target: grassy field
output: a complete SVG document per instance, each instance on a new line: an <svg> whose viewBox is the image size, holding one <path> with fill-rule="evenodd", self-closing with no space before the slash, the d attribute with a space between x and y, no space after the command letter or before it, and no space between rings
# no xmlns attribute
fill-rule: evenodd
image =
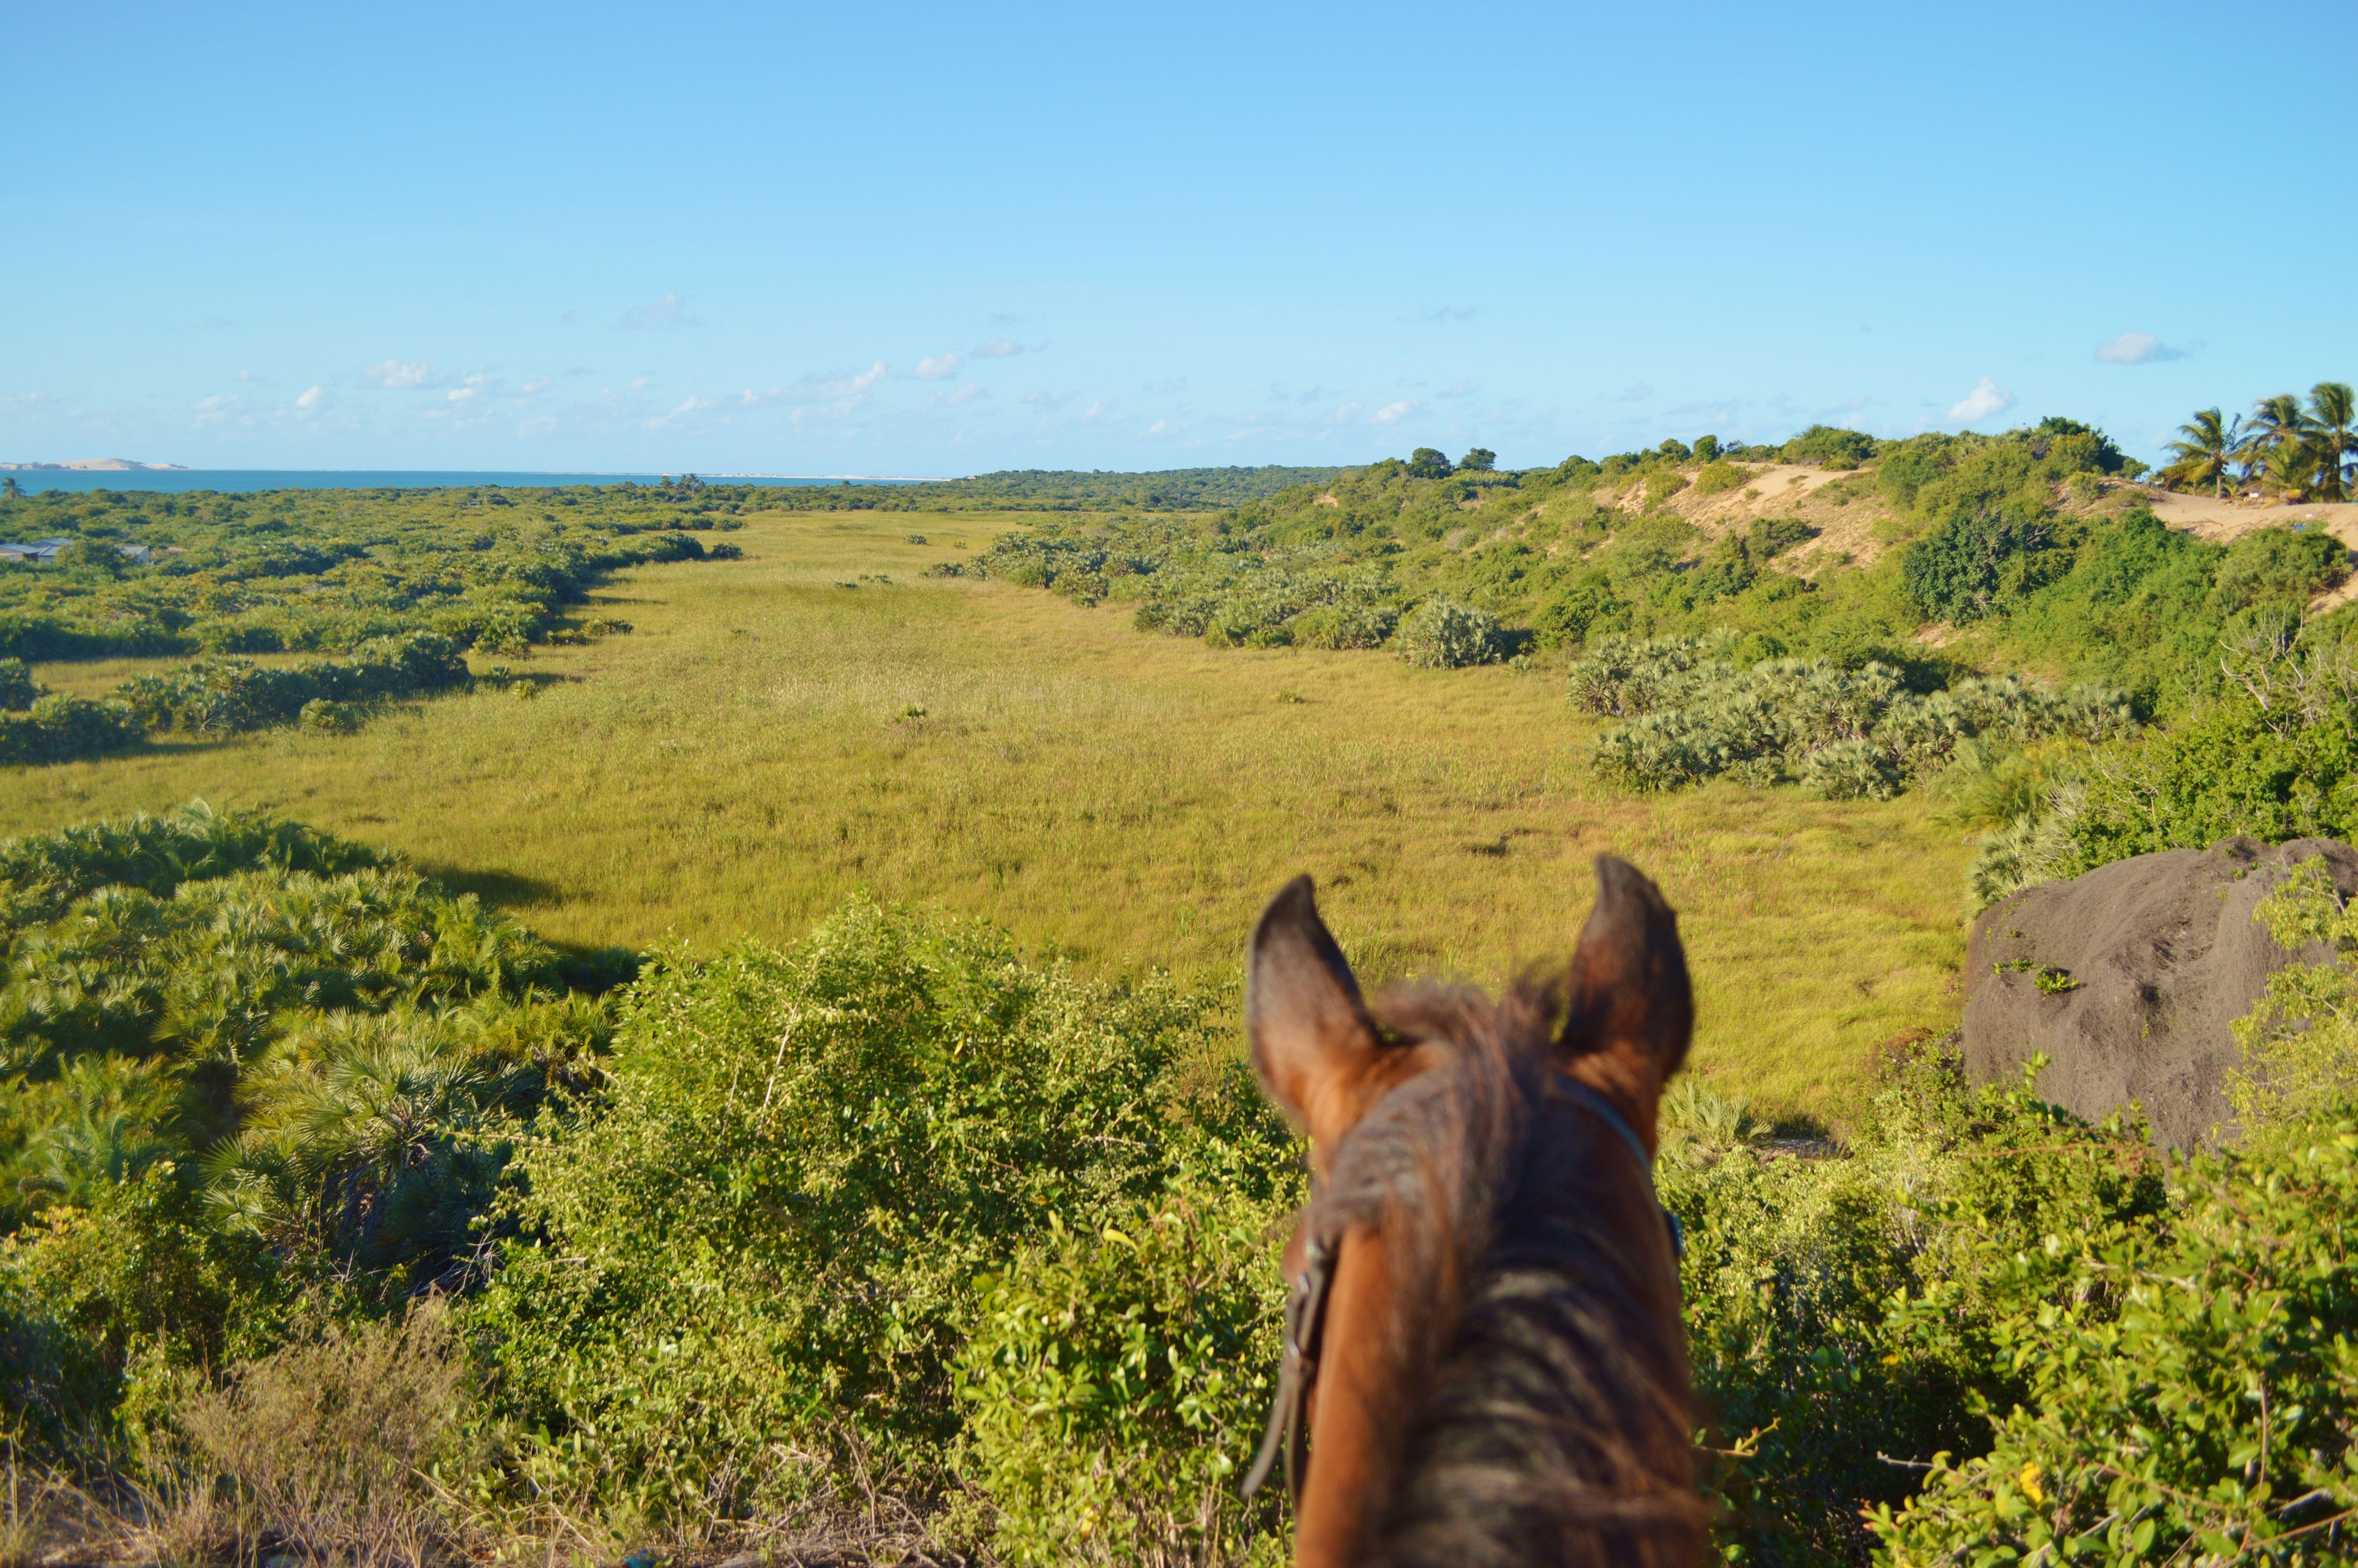
<svg viewBox="0 0 2358 1568"><path fill-rule="evenodd" d="M713 948L741 935L786 939L852 890L989 918L1099 973L1150 970L1233 987L1249 921L1286 876L1310 871L1338 934L1371 979L1445 973L1493 984L1516 965L1565 952L1590 902L1589 856L1611 849L1655 876L1682 912L1701 994L1697 1067L1719 1088L1775 1114L1843 1119L1877 1044L1903 1030L1952 1022L1965 843L1921 802L1827 803L1725 785L1668 798L1617 797L1589 779L1580 759L1592 727L1567 709L1557 671L1413 671L1384 654L1223 651L1132 631L1125 615L994 582L919 580L922 566L1022 524L1018 515L898 516L860 514L749 519L742 562L640 568L613 580L592 611L633 622L636 633L510 662L540 684L536 700L493 689L411 705L346 738L275 731L211 742L170 742L132 758L12 771L0 779L0 831L19 832L200 796L219 806L259 806L394 849L567 942ZM122 661L39 669L50 687L95 694L138 666Z"/></svg>

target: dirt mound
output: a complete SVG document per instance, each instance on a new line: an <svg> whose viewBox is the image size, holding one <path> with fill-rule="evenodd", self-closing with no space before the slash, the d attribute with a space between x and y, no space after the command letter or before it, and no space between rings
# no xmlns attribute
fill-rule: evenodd
<svg viewBox="0 0 2358 1568"><path fill-rule="evenodd" d="M2011 1081L2037 1052L2050 1058L2039 1089L2045 1098L2091 1119L2132 1101L2141 1104L2162 1147L2184 1150L2233 1135L2233 1115L2222 1091L2223 1075L2237 1059L2229 1025L2252 1009L2272 971L2292 961L2320 962L2328 950L2287 953L2253 917L2255 908L2293 863L2321 855L2343 896L2358 893L2358 851L2337 840L2302 839L2273 848L2239 837L2209 848L2147 854L2102 867L2072 881L2028 889L1985 912L1974 925L1966 960L1963 1043L1967 1073L1976 1082Z"/></svg>

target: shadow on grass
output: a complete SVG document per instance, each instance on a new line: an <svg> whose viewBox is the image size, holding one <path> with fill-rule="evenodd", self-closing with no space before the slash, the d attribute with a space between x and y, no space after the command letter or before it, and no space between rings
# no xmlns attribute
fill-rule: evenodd
<svg viewBox="0 0 2358 1568"><path fill-rule="evenodd" d="M420 867L424 873L454 894L476 894L485 904L510 909L557 903L562 892L555 883L513 872L494 870L466 869L428 863Z"/></svg>

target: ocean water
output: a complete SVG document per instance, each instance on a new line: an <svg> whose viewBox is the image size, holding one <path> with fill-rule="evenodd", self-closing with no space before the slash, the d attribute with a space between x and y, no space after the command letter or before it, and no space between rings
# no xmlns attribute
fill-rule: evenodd
<svg viewBox="0 0 2358 1568"><path fill-rule="evenodd" d="M362 489L501 486L515 488L656 483L665 476L655 474L441 470L8 470L26 492L97 491L183 492L247 492L290 489ZM840 484L844 476L706 476L713 483L799 486ZM878 479L852 476L857 484L895 484L926 482L912 479Z"/></svg>

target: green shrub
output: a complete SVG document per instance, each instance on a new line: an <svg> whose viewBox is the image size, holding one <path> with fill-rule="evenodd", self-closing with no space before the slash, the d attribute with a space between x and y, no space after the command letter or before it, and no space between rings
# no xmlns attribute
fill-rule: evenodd
<svg viewBox="0 0 2358 1568"><path fill-rule="evenodd" d="M1380 647L1392 634L1400 621L1397 612L1386 605L1347 602L1317 606L1295 617L1289 626L1292 642L1300 646L1330 649L1371 649Z"/></svg>
<svg viewBox="0 0 2358 1568"><path fill-rule="evenodd" d="M362 715L354 705L326 698L313 698L303 705L298 716L298 728L308 732L332 734L348 734L359 730Z"/></svg>
<svg viewBox="0 0 2358 1568"><path fill-rule="evenodd" d="M1779 451L1779 460L1790 463L1815 462L1833 469L1854 469L1876 455L1879 446L1875 438L1856 430L1816 424L1786 441Z"/></svg>
<svg viewBox="0 0 2358 1568"><path fill-rule="evenodd" d="M496 1345L504 1407L534 1437L529 1462L568 1485L644 1512L667 1515L690 1496L730 1510L812 1484L810 1467L782 1469L766 1457L784 1446L823 1465L853 1452L924 1477L936 1475L960 1420L950 1374L984 1278L1002 1271L1058 1217L1069 1231L1090 1234L1158 1195L1186 1152L1230 1123L1229 1146L1268 1150L1241 1167L1264 1196L1274 1190L1285 1145L1249 1086L1225 1078L1210 1119L1183 1111L1179 1074L1196 1051L1206 1002L1155 987L1123 993L1021 964L1003 936L979 927L938 928L855 901L789 952L743 946L704 964L671 959L644 975L625 1008L604 1090L576 1127L552 1126L523 1149L514 1217L520 1227L472 1321Z"/></svg>
<svg viewBox="0 0 2358 1568"><path fill-rule="evenodd" d="M27 665L20 658L0 659L0 710L20 712L31 708L40 694L40 689L34 682Z"/></svg>
<svg viewBox="0 0 2358 1568"><path fill-rule="evenodd" d="M1946 691L1921 694L1906 689L1900 670L1871 661L1852 671L1827 661L1764 660L1745 670L1704 654L1693 639L1599 639L1570 673L1573 701L1589 712L1630 718L1598 739L1592 758L1596 770L1628 788L1668 790L1730 772L1758 784L1792 773L1831 798L1886 798L1947 764L1963 742L1977 736L2016 744L2062 735L2096 742L2134 731L2136 721L2126 698L2119 693L2078 687L2059 695L2011 676L1969 679Z"/></svg>
<svg viewBox="0 0 2358 1568"><path fill-rule="evenodd" d="M2045 522L2016 510L1985 509L1956 512L1930 535L1909 546L1902 557L1902 579L1909 593L1929 617L1960 622L1979 620L2010 607L2068 568L2068 557L2057 551L2052 531Z"/></svg>
<svg viewBox="0 0 2358 1568"><path fill-rule="evenodd" d="M1488 611L1444 600L1428 600L1401 621L1393 643L1400 656L1412 665L1422 668L1447 669L1497 662L1506 656L1506 640L1498 619Z"/></svg>
<svg viewBox="0 0 2358 1568"><path fill-rule="evenodd" d="M1986 1342L2019 1369L2021 1393L1986 1407L1994 1430L1988 1444L1936 1456L1919 1493L1904 1504L1877 1503L1871 1526L1891 1562L2348 1562L2353 1542L2349 1516L2358 1509L2358 1374L2351 1346L2358 1337L2358 1271L2343 1241L2342 1218L2358 1203L2358 1127L2345 1112L2237 1157L2203 1156L2170 1173L2171 1225L2110 1225L2086 1216L2050 1235L2039 1249L2064 1265L2036 1292L2024 1291L1987 1325ZM1899 1308L1900 1322L1937 1342L1953 1334L1947 1293L1931 1292ZM1990 1251L1993 1281L2003 1292L2025 1262Z"/></svg>
<svg viewBox="0 0 2358 1568"><path fill-rule="evenodd" d="M1888 750L1864 739L1838 739L1805 755L1799 772L1800 784L1829 799L1888 799L1898 794L1904 782L1898 767Z"/></svg>
<svg viewBox="0 0 2358 1568"><path fill-rule="evenodd" d="M2251 1013L2233 1025L2240 1060L2226 1075L2225 1089L2245 1134L2330 1115L2339 1105L2358 1103L2358 975L2350 965L2358 949L2358 913L2344 907L2320 859L2303 860L2260 904L2254 914L2281 948L2298 953L2324 943L2331 956L2321 962L2287 965L2269 975L2266 993Z"/></svg>
<svg viewBox="0 0 2358 1568"><path fill-rule="evenodd" d="M980 1289L972 1329L957 1357L958 1394L967 1424L956 1467L988 1500L996 1557L1012 1564L1243 1560L1257 1530L1264 1556L1282 1560L1282 1510L1273 1488L1249 1508L1237 1495L1274 1391L1285 1286L1269 1235L1282 1210L1217 1186L1176 1186L1152 1205L1115 1217L1091 1235L1055 1229Z"/></svg>
<svg viewBox="0 0 2358 1568"><path fill-rule="evenodd" d="M1699 495L1711 495L1742 488L1752 477L1752 471L1726 460L1710 460L1699 470L1693 481L1694 492Z"/></svg>
<svg viewBox="0 0 2358 1568"><path fill-rule="evenodd" d="M113 754L140 744L145 728L135 709L118 700L94 701L83 697L53 693L39 697L26 712L0 712L0 764L42 763Z"/></svg>
<svg viewBox="0 0 2358 1568"><path fill-rule="evenodd" d="M297 719L308 704L318 699L347 706L372 698L451 689L470 679L464 654L455 641L435 633L412 633L363 644L352 661L319 661L290 667L261 666L235 657L201 660L169 674L135 677L117 689L122 699L146 728L211 734L231 733Z"/></svg>

